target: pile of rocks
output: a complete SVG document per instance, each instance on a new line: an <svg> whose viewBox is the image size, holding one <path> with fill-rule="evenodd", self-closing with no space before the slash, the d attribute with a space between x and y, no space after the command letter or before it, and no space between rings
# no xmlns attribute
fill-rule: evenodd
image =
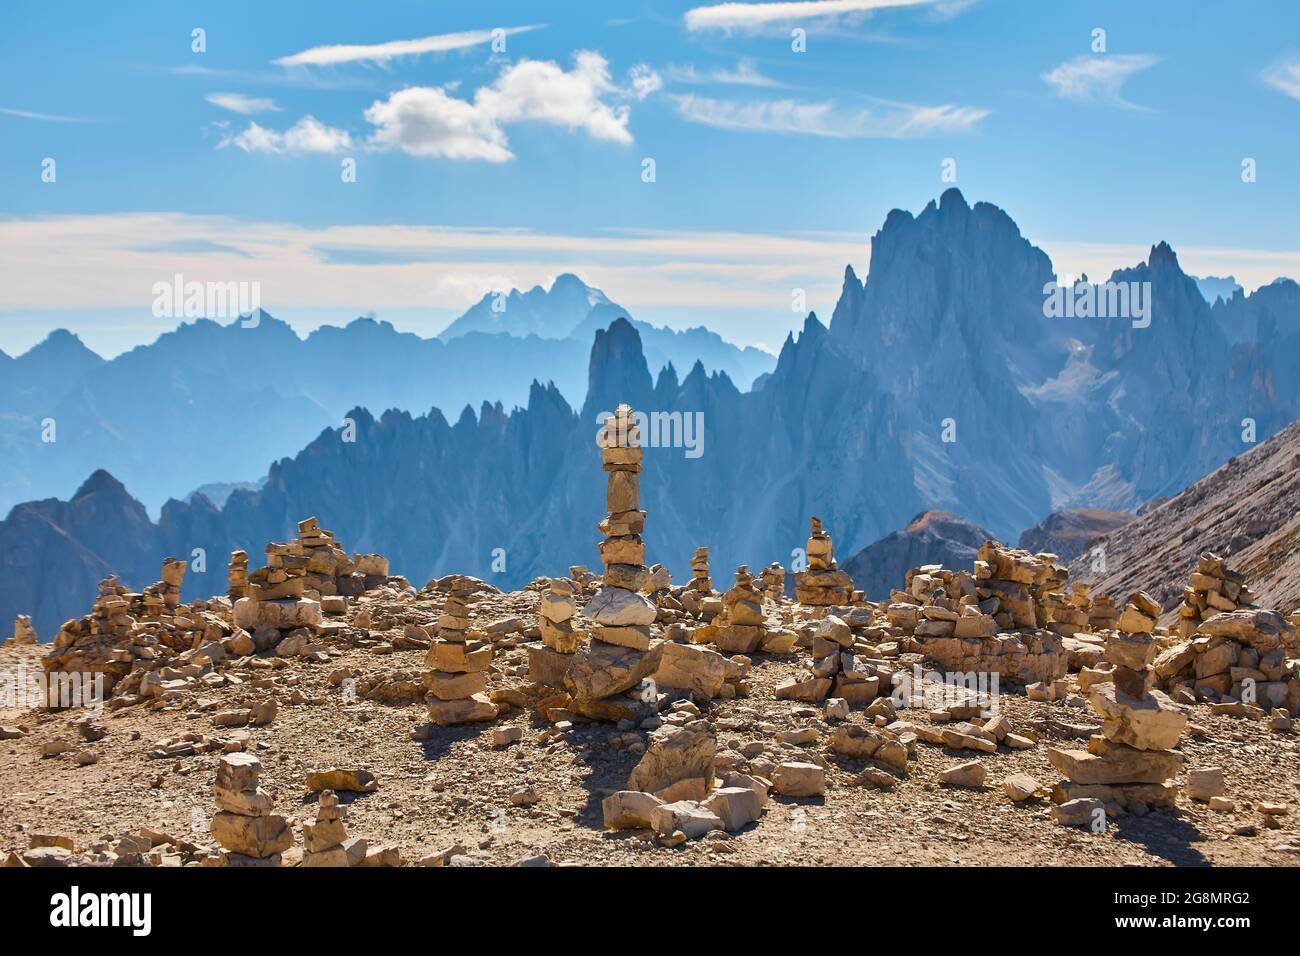
<svg viewBox="0 0 1300 956"><path fill-rule="evenodd" d="M123 586L117 576L111 576L100 582L96 599L89 615L65 622L52 643L52 651L41 661L44 671L103 674L106 693L112 693L122 680L137 667L152 669L200 644L219 641L233 633L229 622L211 610L205 601L196 601L189 605L168 606L166 596L169 585L164 581L138 592L132 592ZM173 562L164 571L175 582L184 571L185 562Z"/></svg>
<svg viewBox="0 0 1300 956"><path fill-rule="evenodd" d="M904 651L922 654L944 671L996 673L1004 680L1025 684L1054 680L1068 673L1070 657L1063 636L1043 626L1050 621L1047 596L1060 590L1067 572L1049 554L1031 555L1026 551L1006 548L995 542L986 542L980 550L972 572L953 572L933 564L907 571L905 591L893 591L886 612L890 625L900 630Z"/></svg>
<svg viewBox="0 0 1300 956"><path fill-rule="evenodd" d="M604 569L600 590L589 601L582 613L591 622L589 643L575 655L563 679L579 713L606 719L624 708L599 706L596 702L629 691L657 669L663 642L653 636L652 628L658 613L657 605L639 592L646 582L645 551L642 535L646 513L640 509L639 477L643 467L639 433L631 406L621 405L606 420L598 438L604 469L607 473L606 516L597 529L605 536L599 547Z"/></svg>
<svg viewBox="0 0 1300 956"><path fill-rule="evenodd" d="M878 648L858 639L845 619L835 614L829 614L816 623L807 639L813 663L779 683L775 689L776 699L817 703L833 697L843 699L850 706L865 706L879 696L888 694L892 689L889 679L892 671L879 656Z"/></svg>
<svg viewBox="0 0 1300 956"><path fill-rule="evenodd" d="M1201 623L1222 612L1230 612L1254 606L1254 596L1241 574L1227 567L1222 558L1210 551L1205 551L1200 554L1189 585L1183 591L1183 601L1179 608L1180 636L1187 638L1196 633Z"/></svg>
<svg viewBox="0 0 1300 956"><path fill-rule="evenodd" d="M29 615L17 614L15 620L13 636L7 641L11 645L34 645L38 643L37 635L31 623L31 619Z"/></svg>
<svg viewBox="0 0 1300 956"><path fill-rule="evenodd" d="M228 567L228 595L233 602L249 595L250 586L248 564L249 559L246 551L241 549L232 551Z"/></svg>
<svg viewBox="0 0 1300 956"><path fill-rule="evenodd" d="M1111 667L1111 681L1093 684L1087 692L1090 705L1102 718L1101 734L1090 737L1086 751L1048 748L1048 759L1067 779L1053 789L1054 817L1061 823L1087 823L1095 819L1097 810L1141 812L1150 807L1173 807L1177 788L1169 782L1181 769L1184 757L1174 750L1187 726L1187 717L1165 694L1153 688L1155 676L1151 668L1158 650L1153 632L1158 605L1142 591L1131 598L1119 620L1119 630L1107 635L1104 654Z"/></svg>
<svg viewBox="0 0 1300 956"><path fill-rule="evenodd" d="M367 841L347 836L345 824L346 810L340 803L334 790L326 789L319 793L315 823L303 826L304 848L302 865L308 867L346 867L358 865L366 857Z"/></svg>
<svg viewBox="0 0 1300 956"><path fill-rule="evenodd" d="M260 787L261 763L255 756L241 751L221 756L213 790L219 809L212 819L211 830L213 837L224 849L214 862L222 866L279 866L282 861L281 854L293 845L293 831L287 819L273 813L274 799L268 792Z"/></svg>
<svg viewBox="0 0 1300 956"><path fill-rule="evenodd" d="M442 726L492 720L498 716L499 709L487 696L486 671L493 657L493 646L476 632L471 633L468 602L474 585L468 582L452 588L446 597L438 622L438 635L427 651L426 662L432 669L425 674L424 687L427 692L428 718L431 723Z"/></svg>
<svg viewBox="0 0 1300 956"><path fill-rule="evenodd" d="M801 604L816 608L853 604L855 597L852 580L848 573L838 568L834 555L833 543L829 534L824 531L820 519L811 517L811 531L806 548L807 570L796 573L796 599Z"/></svg>
<svg viewBox="0 0 1300 956"><path fill-rule="evenodd" d="M779 603L784 599L785 581L785 570L779 562L774 562L762 570L763 590L767 600L774 603Z"/></svg>
<svg viewBox="0 0 1300 956"><path fill-rule="evenodd" d="M1192 639L1164 649L1155 660L1154 673L1175 700L1188 703L1199 699L1229 706L1260 707L1265 712L1280 708L1300 716L1300 659L1296 628L1277 611L1257 608L1245 608L1230 612L1217 613L1200 622Z"/></svg>
<svg viewBox="0 0 1300 956"><path fill-rule="evenodd" d="M247 574L246 596L234 600L233 615L235 624L256 635L268 629L286 632L301 628L314 630L322 624L321 602L306 596L309 559L301 542L296 541L288 543L268 543L265 549L266 565ZM259 638L263 644L273 646L279 640Z"/></svg>
<svg viewBox="0 0 1300 956"><path fill-rule="evenodd" d="M1043 595L1043 602L1047 615L1047 629L1066 637L1071 637L1081 633L1090 633L1092 629L1092 610L1093 602L1090 595L1090 587L1086 584L1077 582L1072 585L1069 595L1061 591L1052 590Z"/></svg>

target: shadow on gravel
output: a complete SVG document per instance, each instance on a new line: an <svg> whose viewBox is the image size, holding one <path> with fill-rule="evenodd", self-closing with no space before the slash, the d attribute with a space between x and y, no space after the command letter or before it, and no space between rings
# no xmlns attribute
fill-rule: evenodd
<svg viewBox="0 0 1300 956"><path fill-rule="evenodd" d="M1123 816L1116 819L1113 824L1116 838L1140 845L1149 853L1179 866L1209 866L1210 862L1193 844L1204 841L1206 837L1195 825L1180 817L1157 811L1143 817Z"/></svg>

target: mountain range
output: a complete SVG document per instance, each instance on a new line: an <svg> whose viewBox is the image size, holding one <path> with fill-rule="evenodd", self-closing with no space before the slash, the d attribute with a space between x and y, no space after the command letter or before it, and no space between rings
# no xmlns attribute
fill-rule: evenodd
<svg viewBox="0 0 1300 956"><path fill-rule="evenodd" d="M503 296L504 311L492 312L492 295L468 311L437 339L399 332L390 323L362 317L343 327L323 326L301 339L287 324L260 310L252 320L186 322L152 342L106 361L62 329L16 359L0 353L0 510L38 495L67 496L96 468L118 476L155 514L163 502L209 484L259 481L272 461L298 451L324 429L340 425L347 410L356 406L424 413L433 408L456 410L489 398L509 408L526 401L531 380L550 380L574 404L585 396L586 366L594 331L628 312L571 275L560 275L549 288ZM753 347L739 348L703 327L680 331L635 322L652 363L689 369L697 360L745 387L774 366L774 356Z"/></svg>
<svg viewBox="0 0 1300 956"><path fill-rule="evenodd" d="M266 541L291 538L295 521L313 513L351 549L388 554L394 570L419 583L449 570L478 575L507 588L582 562L595 567L603 482L594 440L599 416L624 401L645 412L702 416L702 455L681 447L648 447L642 489L648 559L664 563L682 581L695 546L710 547L715 581L724 588L737 564L791 563L807 536L809 515L822 517L843 561L924 511L946 510L1006 541L1063 507L1132 512L1145 501L1175 494L1249 446L1246 435L1262 441L1295 418L1300 398L1300 297L1289 279L1209 305L1168 244L1156 243L1145 261L1112 274L1110 283L1150 283L1147 317L1052 318L1044 302L1057 282L1049 260L1001 209L985 202L971 205L954 188L916 215L895 209L873 239L867 280L848 269L829 325L812 315L786 339L774 368L745 392L728 374L695 363L683 379L673 366L652 374L642 333L621 316L594 333L583 403L575 408L556 384L533 381L522 408L488 402L451 420L439 412L348 410L356 434L337 427L321 430L296 456L271 463L262 487L232 490L221 508L202 495L165 504L155 524L116 478L96 473L67 503L49 499L18 506L0 526L0 617L34 611L42 634L89 603L98 572L111 566L137 585L155 579L160 558L205 549L207 571L186 577L189 596L224 591L224 559L233 546L259 553ZM158 440L169 468L179 440L206 454L204 434ZM316 375L344 392L342 372L323 368ZM239 453L253 475L263 467L254 454ZM445 346L486 333L470 330ZM400 365L386 377L403 385ZM265 353L268 365L292 364Z"/></svg>

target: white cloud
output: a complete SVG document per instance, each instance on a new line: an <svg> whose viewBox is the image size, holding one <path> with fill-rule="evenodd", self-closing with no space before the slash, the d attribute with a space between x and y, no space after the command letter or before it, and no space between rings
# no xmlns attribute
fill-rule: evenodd
<svg viewBox="0 0 1300 956"><path fill-rule="evenodd" d="M278 108L271 99L250 97L236 93L211 93L206 98L207 102L224 109L244 115L250 115L262 112L279 112Z"/></svg>
<svg viewBox="0 0 1300 956"><path fill-rule="evenodd" d="M658 74L633 68L631 90L618 89L611 81L607 62L598 52L576 52L574 67L567 71L552 61L522 60L503 69L494 82L475 91L472 101L449 96L446 87L411 87L369 106L364 117L378 128L369 140L373 147L399 149L416 156L456 159L475 159L501 163L512 158L504 125L523 122L537 122L583 132L598 140L630 145L632 137L628 130L629 109L626 105L610 106L603 96L643 97L657 87Z"/></svg>
<svg viewBox="0 0 1300 956"><path fill-rule="evenodd" d="M785 85L763 74L750 59L741 59L735 69L718 68L705 72L698 71L694 65L676 66L668 66L665 71L670 81L679 83L696 85L714 83L719 84L774 88Z"/></svg>
<svg viewBox="0 0 1300 956"><path fill-rule="evenodd" d="M793 2L751 3L732 2L693 8L685 13L685 23L688 30L754 31L778 24L789 24L820 20L838 20L846 17L866 15L881 9L928 6L938 3L947 10L960 9L939 0L795 0Z"/></svg>
<svg viewBox="0 0 1300 956"><path fill-rule="evenodd" d="M688 94L675 98L679 112L687 121L729 130L800 134L849 139L870 138L907 138L945 132L957 132L970 129L989 113L984 109L946 105L932 107L893 103L883 103L873 108L846 110L829 101L806 102L789 99L740 101L728 101Z"/></svg>
<svg viewBox="0 0 1300 956"><path fill-rule="evenodd" d="M631 88L631 92L635 99L642 100L663 87L663 81L659 74L652 68L645 64L638 64L629 71L629 80Z"/></svg>
<svg viewBox="0 0 1300 956"><path fill-rule="evenodd" d="M258 152L284 154L323 153L335 153L351 147L352 141L348 131L327 126L308 114L284 132L267 129L252 121L243 132L221 139L218 148L234 145L247 152Z"/></svg>
<svg viewBox="0 0 1300 956"><path fill-rule="evenodd" d="M318 46L272 61L279 65L332 65L351 62L370 62L383 64L395 58L462 49L488 43L493 39L493 30L475 30L367 45L347 44ZM500 29L504 37L541 29L542 24Z"/></svg>
<svg viewBox="0 0 1300 956"><path fill-rule="evenodd" d="M1122 93L1123 84L1133 75L1159 62L1159 57L1148 54L1097 54L1079 56L1063 63L1041 76L1055 91L1058 97L1086 102L1091 102L1131 109L1146 109L1123 98Z"/></svg>
<svg viewBox="0 0 1300 956"><path fill-rule="evenodd" d="M377 101L364 112L366 120L378 127L370 139L371 146L398 149L415 156L464 160L508 161L513 155L507 147L507 136L494 120L471 102L448 96L442 88L413 87L393 93L386 101Z"/></svg>
<svg viewBox="0 0 1300 956"><path fill-rule="evenodd" d="M1263 72L1261 76L1264 82L1288 96L1300 100L1300 61L1293 62L1276 64Z"/></svg>

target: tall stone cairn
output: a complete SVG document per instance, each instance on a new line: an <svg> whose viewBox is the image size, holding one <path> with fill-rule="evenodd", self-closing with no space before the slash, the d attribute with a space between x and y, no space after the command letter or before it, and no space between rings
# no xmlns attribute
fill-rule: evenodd
<svg viewBox="0 0 1300 956"><path fill-rule="evenodd" d="M499 710L486 694L486 671L493 657L493 648L490 642L471 636L468 596L464 588L453 588L446 598L441 615L438 619L438 635L427 651L426 662L432 669L424 677L429 721L440 726L494 720Z"/></svg>
<svg viewBox="0 0 1300 956"><path fill-rule="evenodd" d="M248 553L241 549L232 551L228 567L228 595L233 602L249 595Z"/></svg>
<svg viewBox="0 0 1300 956"><path fill-rule="evenodd" d="M784 596L785 582L785 570L779 562L774 562L762 570L763 587L765 599L774 603L779 603Z"/></svg>
<svg viewBox="0 0 1300 956"><path fill-rule="evenodd" d="M766 635L765 621L762 607L763 597L747 567L743 565L736 570L736 584L724 594L722 599L723 609L716 635L716 643L721 651L732 654L752 654L760 648Z"/></svg>
<svg viewBox="0 0 1300 956"><path fill-rule="evenodd" d="M287 819L273 813L274 798L260 786L261 764L257 757L242 751L221 756L213 791L219 809L212 819L211 830L213 837L226 850L219 857L218 866L278 866L281 862L281 854L293 844L293 831Z"/></svg>
<svg viewBox="0 0 1300 956"><path fill-rule="evenodd" d="M688 585L691 589L706 595L712 594L712 581L709 568L709 553L707 547L698 547L691 560L692 578Z"/></svg>
<svg viewBox="0 0 1300 956"><path fill-rule="evenodd" d="M615 702L605 704L605 699L633 690L658 667L664 641L651 635L658 611L655 603L641 593L648 579L642 535L646 513L640 509L639 476L642 470L642 450L632 408L622 405L606 420L597 440L607 478L606 503L607 515L596 527L604 537L599 549L604 568L600 588L582 611L590 623L590 642L575 655L563 679L577 711L598 719L634 718L642 708Z"/></svg>
<svg viewBox="0 0 1300 956"><path fill-rule="evenodd" d="M824 531L820 519L811 517L811 532L806 546L807 570L796 573L796 597L799 603L813 607L822 607L851 604L853 598L853 586L851 577L836 564L831 536Z"/></svg>
<svg viewBox="0 0 1300 956"><path fill-rule="evenodd" d="M1147 593L1138 591L1131 597L1119 619L1117 631L1110 633L1105 642L1105 658L1112 666L1112 682L1091 685L1088 694L1090 705L1103 718L1102 733L1089 738L1086 751L1048 748L1049 761L1066 776L1066 781L1054 788L1053 799L1058 805L1081 799L1120 806L1129 810L1142 806L1173 807L1177 788L1169 782L1182 768L1183 756L1174 751L1188 723L1185 714L1163 693L1153 688L1155 677L1151 667L1158 649L1153 633L1161 609Z"/></svg>

